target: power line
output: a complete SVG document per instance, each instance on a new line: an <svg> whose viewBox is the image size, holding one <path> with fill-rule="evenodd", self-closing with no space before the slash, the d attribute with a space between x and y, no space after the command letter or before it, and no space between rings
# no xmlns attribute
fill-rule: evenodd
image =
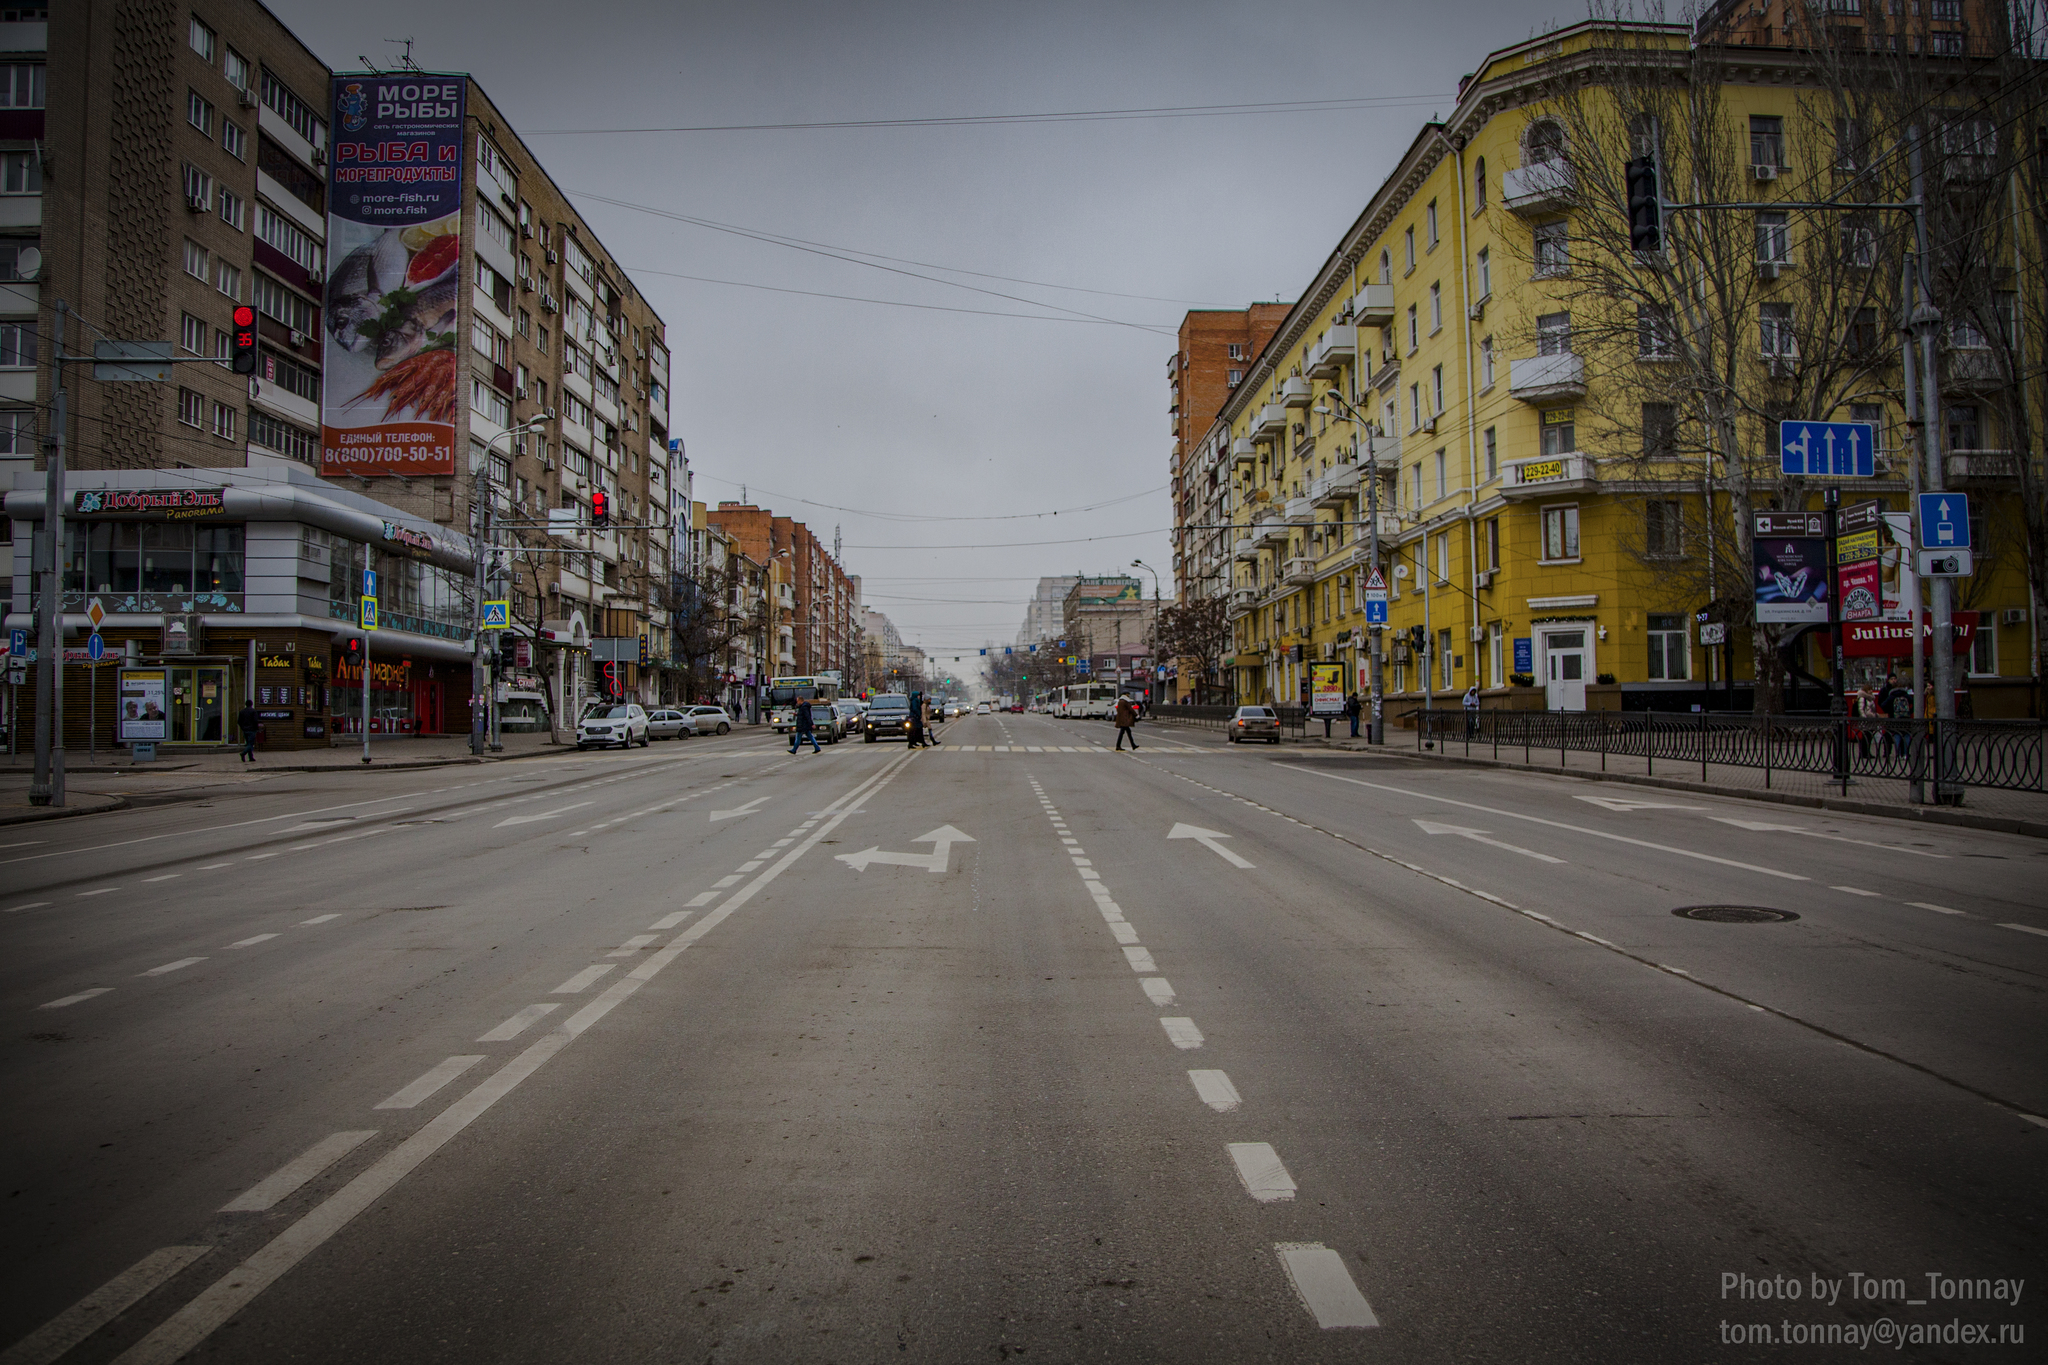
<svg viewBox="0 0 2048 1365"><path fill-rule="evenodd" d="M882 512L823 503L709 475L701 474L692 476L731 487L751 488L772 498L833 511L873 517L884 520L913 522L1021 520L1088 512L1155 495L1169 487L1164 485L1092 504L1043 512L981 516L955 516ZM708 507L707 516L717 509Z"/></svg>
<svg viewBox="0 0 2048 1365"><path fill-rule="evenodd" d="M1124 326L1170 336L1178 334L1169 327L1081 317L1063 317L924 304L773 286L743 281L719 279L645 268L626 267L631 274L660 276L705 283L738 287L802 296L951 313L1083 324Z"/></svg>

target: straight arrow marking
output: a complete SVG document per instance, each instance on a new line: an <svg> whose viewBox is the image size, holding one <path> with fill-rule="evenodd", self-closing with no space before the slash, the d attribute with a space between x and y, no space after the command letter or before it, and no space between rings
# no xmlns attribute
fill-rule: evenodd
<svg viewBox="0 0 2048 1365"><path fill-rule="evenodd" d="M1715 821L1754 832L1783 832L1809 838L1821 839L1946 860L1948 855L1902 846L1835 835L1792 824L1748 820L1736 817L1714 816Z"/></svg>
<svg viewBox="0 0 2048 1365"><path fill-rule="evenodd" d="M711 812L709 818L711 822L718 822L754 813L756 809L772 798L764 796L737 808Z"/></svg>
<svg viewBox="0 0 2048 1365"><path fill-rule="evenodd" d="M1424 833L1432 835L1457 835L1479 843L1495 847L1551 864L1563 864L1566 860L1488 837L1487 831L1429 821L1417 818L1413 821Z"/></svg>
<svg viewBox="0 0 2048 1365"><path fill-rule="evenodd" d="M1243 869L1252 869L1255 865L1222 845L1220 841L1233 836L1183 823L1176 823L1166 837L1170 840L1194 840L1202 844L1234 866Z"/></svg>
<svg viewBox="0 0 2048 1365"><path fill-rule="evenodd" d="M935 846L930 854L898 853L885 851L876 846L852 854L836 855L836 860L844 862L859 872L874 864L921 867L935 874L947 871L951 843L977 841L951 825L946 825L910 841L931 843Z"/></svg>

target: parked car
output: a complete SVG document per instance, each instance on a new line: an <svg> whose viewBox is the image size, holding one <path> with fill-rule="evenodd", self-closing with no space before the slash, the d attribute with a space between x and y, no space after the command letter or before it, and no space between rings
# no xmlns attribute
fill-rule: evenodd
<svg viewBox="0 0 2048 1365"><path fill-rule="evenodd" d="M1227 730L1227 738L1232 744L1247 739L1260 738L1276 745L1280 742L1280 727L1277 714L1271 707L1250 705L1239 707Z"/></svg>
<svg viewBox="0 0 2048 1365"><path fill-rule="evenodd" d="M679 709L665 708L648 713L648 730L650 739L676 739L694 736L695 731L687 714Z"/></svg>
<svg viewBox="0 0 2048 1365"><path fill-rule="evenodd" d="M650 743L648 713L636 703L615 703L596 707L586 713L579 726L576 745L579 750L592 746L629 748L636 742L645 747Z"/></svg>
<svg viewBox="0 0 2048 1365"><path fill-rule="evenodd" d="M873 699L869 708L863 742L873 743L880 739L907 741L911 730L911 722L908 697L901 694L886 694Z"/></svg>
<svg viewBox="0 0 2048 1365"><path fill-rule="evenodd" d="M722 735L729 733L733 727L731 716L722 707L703 705L689 708L688 713L693 732L699 736L708 733Z"/></svg>

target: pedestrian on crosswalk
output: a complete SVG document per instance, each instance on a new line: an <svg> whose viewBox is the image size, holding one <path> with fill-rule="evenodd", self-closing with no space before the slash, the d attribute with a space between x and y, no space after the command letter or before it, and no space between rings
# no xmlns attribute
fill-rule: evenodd
<svg viewBox="0 0 2048 1365"><path fill-rule="evenodd" d="M816 737L815 720L810 699L802 699L797 704L791 738L790 753L798 753L801 743L807 740L811 743L815 754L822 752Z"/></svg>
<svg viewBox="0 0 2048 1365"><path fill-rule="evenodd" d="M1131 750L1135 752L1139 747L1135 738L1134 727L1137 717L1137 710L1129 696L1118 698L1114 712L1114 720L1118 733L1116 748L1120 752L1123 748L1125 739L1129 737Z"/></svg>

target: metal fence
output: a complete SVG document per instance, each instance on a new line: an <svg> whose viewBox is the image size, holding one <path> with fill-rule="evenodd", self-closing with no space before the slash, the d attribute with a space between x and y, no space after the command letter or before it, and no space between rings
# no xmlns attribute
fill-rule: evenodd
<svg viewBox="0 0 2048 1365"><path fill-rule="evenodd" d="M1238 707L1234 705L1186 705L1155 705L1147 712L1149 719L1190 725L1222 732L1236 715ZM1277 706L1272 708L1278 717L1282 738L1303 738L1307 709L1299 706Z"/></svg>
<svg viewBox="0 0 2048 1365"><path fill-rule="evenodd" d="M1811 774L1847 788L1857 780L1885 779L1924 784L1929 791L1973 787L2032 792L2044 792L2044 741L2048 741L2048 723L2036 721L1956 720L1897 721L1864 717L1837 718L1706 713L1503 711L1416 711L1404 714L1415 721L1416 746L1515 757L1532 764L1553 753L1562 767L1567 753L1599 754L1603 771L1608 756L1640 760L1653 775L1661 763L1674 777L1696 769L1704 782L1713 764L1762 770L1766 788L1777 774Z"/></svg>

